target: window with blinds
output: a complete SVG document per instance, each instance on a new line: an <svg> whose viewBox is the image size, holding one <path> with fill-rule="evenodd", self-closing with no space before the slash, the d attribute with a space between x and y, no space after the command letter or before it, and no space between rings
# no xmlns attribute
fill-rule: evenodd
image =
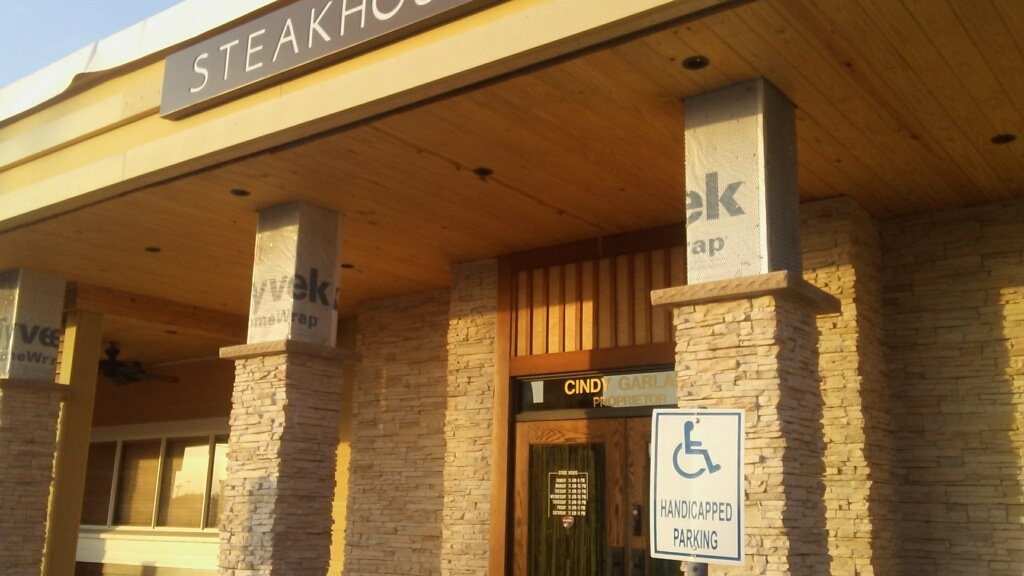
<svg viewBox="0 0 1024 576"><path fill-rule="evenodd" d="M209 442L207 438L186 438L180 439L168 440L163 466L157 518L157 526L180 527L198 527L202 525L203 500L206 492L209 463Z"/></svg>
<svg viewBox="0 0 1024 576"><path fill-rule="evenodd" d="M114 524L132 526L149 526L152 522L154 499L161 453L161 440L154 441L123 443L121 453L121 464L118 476L118 485L114 516Z"/></svg>
<svg viewBox="0 0 1024 576"><path fill-rule="evenodd" d="M85 482L85 493L81 518L81 524L94 525L107 525L109 521L111 489L114 475L117 446L117 442L103 442L90 445L87 463L87 472Z"/></svg>
<svg viewBox="0 0 1024 576"><path fill-rule="evenodd" d="M94 526L163 527L190 529L216 528L219 517L221 494L227 471L227 436L212 436L169 438L94 443L90 447L81 524Z"/></svg>

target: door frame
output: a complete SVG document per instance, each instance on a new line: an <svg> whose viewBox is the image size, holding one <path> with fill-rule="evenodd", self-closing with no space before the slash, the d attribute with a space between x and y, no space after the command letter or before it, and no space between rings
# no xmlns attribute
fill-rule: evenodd
<svg viewBox="0 0 1024 576"><path fill-rule="evenodd" d="M623 563L627 566L625 573L630 574L634 572L630 565L635 550L643 551L645 567L652 560L646 556L649 548L648 509L648 482L649 466L648 449L652 419L649 415L618 418L576 419L566 420L530 420L515 423L515 475L513 488L512 533L512 575L526 576L529 547L529 511L530 445L605 443L605 498L607 550L617 547L623 549ZM640 522L640 535L635 534L633 530L634 522ZM634 519L633 508L640 505L638 517Z"/></svg>
<svg viewBox="0 0 1024 576"><path fill-rule="evenodd" d="M609 519L621 517L624 512L625 492L622 485L622 476L625 472L625 462L621 463L622 472L611 473L609 464L613 455L624 454L626 438L623 419L597 419L549 420L517 422L515 428L515 476L513 490L513 540L512 544L513 560L512 574L516 576L526 576L529 544L529 472L530 446L538 444L584 444L603 443L605 447L606 466L604 483L605 495L605 506ZM616 543L624 547L625 532L622 523L606 521L606 537L609 548Z"/></svg>

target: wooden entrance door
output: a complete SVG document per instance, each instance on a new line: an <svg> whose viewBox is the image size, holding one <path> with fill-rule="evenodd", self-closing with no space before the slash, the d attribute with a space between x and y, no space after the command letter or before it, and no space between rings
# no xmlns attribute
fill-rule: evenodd
<svg viewBox="0 0 1024 576"><path fill-rule="evenodd" d="M649 557L647 504L648 498L650 417L557 421L521 422L516 425L516 464L514 542L514 576L657 576L679 573L679 562L653 561Z"/></svg>

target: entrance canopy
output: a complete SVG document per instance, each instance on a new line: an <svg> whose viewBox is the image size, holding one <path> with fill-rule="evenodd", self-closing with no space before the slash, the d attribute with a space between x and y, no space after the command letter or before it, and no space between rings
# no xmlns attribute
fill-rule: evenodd
<svg viewBox="0 0 1024 576"><path fill-rule="evenodd" d="M878 218L943 210L1020 196L1024 182L1024 103L1024 5L1013 0L912 2L776 0L737 2L506 2L394 44L178 121L158 117L163 53L105 74L0 126L0 270L25 266L60 273L76 286L77 305L98 307L108 314L105 338L127 342L124 356L152 362L204 356L244 338L258 209L300 199L345 215L341 244L341 315L352 315L362 300L445 287L453 263L674 224L684 233L683 99L738 82L764 76L796 104L800 200L851 196Z"/></svg>

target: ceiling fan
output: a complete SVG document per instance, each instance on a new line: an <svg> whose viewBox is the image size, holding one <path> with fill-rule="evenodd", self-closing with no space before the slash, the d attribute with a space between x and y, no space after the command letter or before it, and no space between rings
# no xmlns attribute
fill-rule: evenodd
<svg viewBox="0 0 1024 576"><path fill-rule="evenodd" d="M139 362L131 362L118 360L120 349L116 342L111 342L105 351L107 357L99 362L99 373L116 384L121 385L139 382L143 380L169 382L179 382L179 377L151 373Z"/></svg>

